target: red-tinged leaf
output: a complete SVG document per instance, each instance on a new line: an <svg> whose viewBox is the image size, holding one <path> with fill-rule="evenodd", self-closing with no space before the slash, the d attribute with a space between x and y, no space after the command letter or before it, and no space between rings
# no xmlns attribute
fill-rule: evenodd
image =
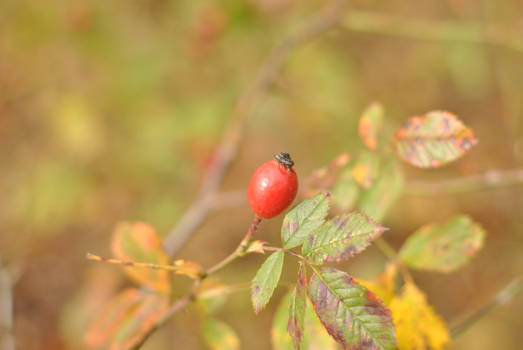
<svg viewBox="0 0 523 350"><path fill-rule="evenodd" d="M423 116L415 117L410 118L396 133L394 146L397 154L404 160L415 166L423 168L436 168L453 161L459 158L477 143L474 133L467 127L454 115L448 112L438 111L432 111Z"/></svg>
<svg viewBox="0 0 523 350"><path fill-rule="evenodd" d="M257 272L251 284L251 296L254 312L257 314L267 305L279 281L283 265L284 257L284 251L277 251L270 255L265 261Z"/></svg>
<svg viewBox="0 0 523 350"><path fill-rule="evenodd" d="M361 191L360 187L356 181L353 175L353 170L352 166L346 166L340 173L335 184L331 190L331 194L333 206L334 211L339 212L346 212L354 209Z"/></svg>
<svg viewBox="0 0 523 350"><path fill-rule="evenodd" d="M403 174L396 159L387 160L382 166L378 178L374 181L372 186L362 192L358 205L359 210L374 219L379 221L383 219L402 191L404 182Z"/></svg>
<svg viewBox="0 0 523 350"><path fill-rule="evenodd" d="M297 284L293 291L291 299L291 304L289 310L289 318L287 328L293 340L293 345L296 350L300 349L301 344L304 333L305 314L306 306L306 290L307 286L306 269L300 261L300 267L298 273L298 279Z"/></svg>
<svg viewBox="0 0 523 350"><path fill-rule="evenodd" d="M432 224L423 226L409 237L401 249L399 254L404 263L413 268L424 270L430 270L448 273L453 271L459 268L469 261L483 245L485 235L485 231L480 224L477 223L467 216L461 215L453 218L447 222L441 225Z"/></svg>
<svg viewBox="0 0 523 350"><path fill-rule="evenodd" d="M378 349L383 350L396 349L395 333L390 311L376 295L358 283L347 273L331 268L323 268L317 271L312 275L309 285L309 295L316 313L331 336L346 349L354 350L365 349Z"/></svg>
<svg viewBox="0 0 523 350"><path fill-rule="evenodd" d="M355 212L353 213L340 215L326 222L311 234L302 247L302 252L310 263L315 264L321 264L324 262L329 262L346 260L362 251L384 232L386 228L377 223L368 217L360 213Z"/></svg>
<svg viewBox="0 0 523 350"><path fill-rule="evenodd" d="M336 183L341 170L348 164L351 158L348 153L342 153L332 160L329 165L315 170L313 172L305 181L304 189L301 197L312 197L320 193L330 190Z"/></svg>
<svg viewBox="0 0 523 350"><path fill-rule="evenodd" d="M128 350L141 343L146 335L153 329L158 321L165 315L169 305L168 296L162 294L142 292L140 303L133 309L129 313L125 320L120 324L111 341L110 350Z"/></svg>
<svg viewBox="0 0 523 350"><path fill-rule="evenodd" d="M139 222L133 223L125 223L118 224L115 230L111 246L113 253L117 258L125 261L143 263L149 263L161 265L170 265L170 259L168 255L163 249L162 242L160 238L152 227L144 223ZM139 283L163 293L168 293L170 290L170 277L168 271L157 269L157 270L142 268L126 267L124 270L129 277Z"/></svg>
<svg viewBox="0 0 523 350"><path fill-rule="evenodd" d="M367 147L375 151L378 147L379 134L383 126L383 119L384 111L383 106L379 103L373 103L364 111L360 119L358 131L361 138Z"/></svg>
<svg viewBox="0 0 523 350"><path fill-rule="evenodd" d="M86 334L85 339L86 344L91 347L97 347L109 344L114 334L129 315L132 310L139 304L142 296L140 292L134 288L128 288L123 291L111 299L100 309L100 313L94 318Z"/></svg>
<svg viewBox="0 0 523 350"><path fill-rule="evenodd" d="M281 235L283 246L288 249L301 245L308 235L323 223L329 209L329 193L324 192L315 196L315 197L304 200L285 215L281 230Z"/></svg>
<svg viewBox="0 0 523 350"><path fill-rule="evenodd" d="M368 152L361 153L353 167L352 172L354 178L357 183L364 188L367 189L372 186L379 174L379 160L378 156L374 153Z"/></svg>

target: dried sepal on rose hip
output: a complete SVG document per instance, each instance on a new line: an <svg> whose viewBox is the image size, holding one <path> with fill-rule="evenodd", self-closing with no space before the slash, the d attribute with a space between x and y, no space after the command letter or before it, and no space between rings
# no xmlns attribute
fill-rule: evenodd
<svg viewBox="0 0 523 350"><path fill-rule="evenodd" d="M271 218L283 212L295 199L298 187L298 181L296 173L292 168L294 163L288 153L283 152L275 155L275 160L267 161L258 167L251 178L248 189L248 200L252 210L258 217L265 218Z"/></svg>

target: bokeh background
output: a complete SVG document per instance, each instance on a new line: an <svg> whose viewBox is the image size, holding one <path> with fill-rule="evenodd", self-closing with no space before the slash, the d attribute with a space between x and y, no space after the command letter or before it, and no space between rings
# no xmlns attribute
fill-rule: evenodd
<svg viewBox="0 0 523 350"><path fill-rule="evenodd" d="M19 349L82 349L82 333L93 310L116 290L127 284L118 267L87 262L86 251L108 256L110 236L115 223L124 219L149 222L165 236L194 198L236 100L252 80L271 48L315 14L328 0L111 0L0 0L0 255L14 278L14 335ZM360 112L372 101L383 102L389 124L398 125L407 118L436 108L452 111L473 129L481 142L459 162L438 170L423 171L403 166L408 180L435 181L494 170L523 167L523 4L517 0L489 0L399 1L353 0L342 25L294 51L276 83L248 119L239 152L222 186L223 190L244 190L255 167L279 151L291 152L301 179L343 151L354 152L364 147L356 134ZM459 212L469 214L488 230L485 248L467 267L453 274L415 273L414 277L438 312L449 322L484 305L508 281L523 271L523 186L519 185L443 196L403 195L385 220L388 241L398 248L406 236L424 223L444 220ZM232 251L252 219L248 205L244 204L215 211L176 256L210 265ZM451 349L521 349L523 341L522 297L489 313L453 342ZM232 297L217 315L237 330L244 349L270 349L270 326L277 301L257 317L251 311L248 291ZM205 349L198 330L198 316L189 310L176 316L173 322L152 337L144 349ZM343 267L358 277L370 278L382 270L386 258L373 247ZM229 268L220 275L228 284L249 281L262 259L257 255ZM277 243L282 216L261 225L260 238ZM291 282L293 267L289 267L282 278ZM393 19L395 27L379 27Z"/></svg>

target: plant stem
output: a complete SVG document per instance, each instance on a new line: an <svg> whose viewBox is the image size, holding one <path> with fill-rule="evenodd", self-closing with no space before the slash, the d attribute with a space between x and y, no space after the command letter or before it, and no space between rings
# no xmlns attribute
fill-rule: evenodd
<svg viewBox="0 0 523 350"><path fill-rule="evenodd" d="M406 266L402 262L398 255L397 251L387 242L381 237L374 241L374 242L379 250L398 267L405 282L414 283L414 281L410 272Z"/></svg>
<svg viewBox="0 0 523 350"><path fill-rule="evenodd" d="M304 257L301 255L290 250L284 248L269 246L264 246L263 249L267 251L274 251L272 252L278 251L282 251L287 254L294 256L301 260L305 261L305 257Z"/></svg>
<svg viewBox="0 0 523 350"><path fill-rule="evenodd" d="M478 310L464 319L457 322L457 324L451 328L451 334L453 338L457 337L468 329L474 324L485 316L497 307L506 304L512 300L523 291L522 279L521 277L517 277L512 280L490 300Z"/></svg>

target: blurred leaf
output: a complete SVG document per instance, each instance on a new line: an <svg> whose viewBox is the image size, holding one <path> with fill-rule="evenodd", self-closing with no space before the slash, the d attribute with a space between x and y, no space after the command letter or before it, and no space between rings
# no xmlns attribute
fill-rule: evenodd
<svg viewBox="0 0 523 350"><path fill-rule="evenodd" d="M340 215L326 222L311 234L302 247L302 252L312 264L321 264L325 262L339 261L346 260L364 250L370 243L384 232L385 228L364 215L359 213L341 214Z"/></svg>
<svg viewBox="0 0 523 350"><path fill-rule="evenodd" d="M285 215L281 231L282 242L284 247L288 249L301 245L308 235L323 223L326 216L327 216L329 207L329 193L316 194L315 198L305 199Z"/></svg>
<svg viewBox="0 0 523 350"><path fill-rule="evenodd" d="M268 303L279 281L283 265L284 257L284 251L277 251L270 255L265 261L257 272L252 282L251 289L251 295L254 312L259 313Z"/></svg>
<svg viewBox="0 0 523 350"><path fill-rule="evenodd" d="M202 281L200 287L200 291L198 297L196 301L199 309L205 313L210 314L216 311L224 305L227 300L227 286L222 282L218 281L214 279L210 276Z"/></svg>
<svg viewBox="0 0 523 350"><path fill-rule="evenodd" d="M304 325L304 332L301 344L301 350L332 350L339 349L337 344L324 329L313 308L306 298L306 307ZM288 323L289 311L291 303L292 292L288 292L281 300L274 317L271 332L272 350L294 350L292 339L287 329Z"/></svg>
<svg viewBox="0 0 523 350"><path fill-rule="evenodd" d="M336 182L340 172L349 162L351 158L348 153L341 153L330 162L329 165L315 170L312 173L305 181L305 186L304 195L307 197L311 197L323 192L330 190Z"/></svg>
<svg viewBox="0 0 523 350"><path fill-rule="evenodd" d="M139 304L142 296L140 292L134 288L128 288L117 295L108 302L102 307L100 312L92 321L85 338L86 342L89 346L94 347L109 344L113 336L124 321L128 316L131 310Z"/></svg>
<svg viewBox="0 0 523 350"><path fill-rule="evenodd" d="M378 176L379 174L379 159L377 154L369 152L362 152L358 158L352 170L353 177L357 183L366 189L370 188Z"/></svg>
<svg viewBox="0 0 523 350"><path fill-rule="evenodd" d="M341 172L335 184L332 188L331 192L333 205L335 211L340 212L344 212L349 211L353 209L356 203L360 193L360 188L356 182L353 175L352 169L349 165Z"/></svg>
<svg viewBox="0 0 523 350"><path fill-rule="evenodd" d="M142 292L141 300L137 307L131 310L125 319L121 322L112 339L110 349L113 350L123 350L132 349L135 345L139 344L155 325L165 314L169 307L168 296L159 294Z"/></svg>
<svg viewBox="0 0 523 350"><path fill-rule="evenodd" d="M363 192L359 201L358 207L362 212L376 220L381 221L385 216L389 209L402 191L404 181L402 173L396 160L390 159L383 165L379 176L370 188L364 191Z"/></svg>
<svg viewBox="0 0 523 350"><path fill-rule="evenodd" d="M412 283L406 283L402 295L394 297L390 303L390 307L396 328L399 349L404 350L442 350L450 341L449 331L446 324L427 302L424 294Z"/></svg>
<svg viewBox="0 0 523 350"><path fill-rule="evenodd" d="M367 147L375 151L378 147L378 137L383 125L384 108L381 104L376 102L367 107L360 118L358 130L361 138Z"/></svg>
<svg viewBox="0 0 523 350"><path fill-rule="evenodd" d="M409 237L401 249L399 254L402 260L409 266L416 269L431 270L442 272L451 272L463 266L483 245L485 234L485 230L477 223L467 216L456 216L444 224L439 225L435 224L425 225L419 229Z"/></svg>
<svg viewBox="0 0 523 350"><path fill-rule="evenodd" d="M292 292L291 303L289 310L289 318L287 328L293 340L294 348L298 350L300 349L302 338L303 338L305 317L307 286L306 270L302 262L300 262L300 266L298 274L297 284Z"/></svg>
<svg viewBox="0 0 523 350"><path fill-rule="evenodd" d="M132 223L124 222L116 226L111 245L113 253L118 259L142 263L151 263L161 265L170 265L170 259L166 252L164 251L161 240L153 228L147 224L139 222ZM170 292L170 279L169 272L164 270L156 270L144 268L139 268L127 267L123 269L129 277L139 283L164 293Z"/></svg>
<svg viewBox="0 0 523 350"><path fill-rule="evenodd" d="M239 339L234 330L230 326L223 322L215 319L208 319L204 321L203 330L203 335L206 342L210 349L217 350L233 350L240 349L240 343Z"/></svg>
<svg viewBox="0 0 523 350"><path fill-rule="evenodd" d="M92 321L85 338L87 345L91 347L107 346L112 350L120 350L129 349L140 342L147 333L164 314L168 307L168 296L140 291L134 288L128 288L109 301L101 310L101 311Z"/></svg>
<svg viewBox="0 0 523 350"><path fill-rule="evenodd" d="M410 118L396 133L394 146L396 151L400 158L415 166L422 168L436 168L453 161L459 158L473 146L478 142L472 131L468 128L454 115L448 112L438 111L432 111L423 116Z"/></svg>
<svg viewBox="0 0 523 350"><path fill-rule="evenodd" d="M345 349L396 349L395 333L390 311L376 295L357 283L351 276L342 271L331 268L323 268L314 272L309 285L309 295L316 313L331 336L337 341L343 345Z"/></svg>

